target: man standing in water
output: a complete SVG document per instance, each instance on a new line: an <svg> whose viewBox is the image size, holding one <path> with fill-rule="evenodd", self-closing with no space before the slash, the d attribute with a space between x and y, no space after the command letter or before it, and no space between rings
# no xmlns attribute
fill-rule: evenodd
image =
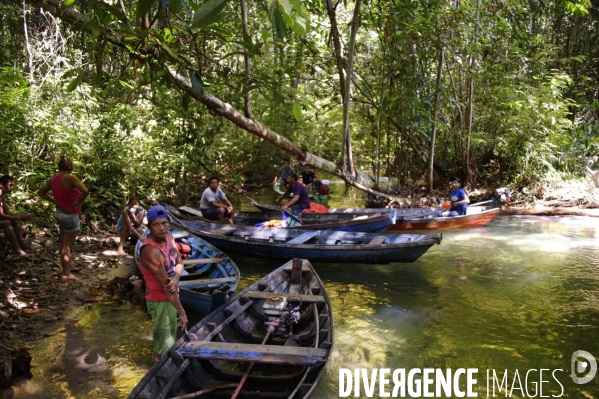
<svg viewBox="0 0 599 399"><path fill-rule="evenodd" d="M150 233L143 242L140 252L140 268L146 284L146 302L148 310L152 317L153 331L153 361L157 362L160 358L176 341L177 325L186 333L188 321L184 310L179 300L179 280L183 271L183 265L180 254L176 249L169 227L169 222L166 209L161 206L154 206L148 210L147 215L148 226ZM177 314L180 318L177 323Z"/></svg>
<svg viewBox="0 0 599 399"><path fill-rule="evenodd" d="M8 175L0 176L0 230L5 230L5 235L11 244L15 253L19 256L25 256L27 255L24 250L30 250L31 246L25 242L21 232L19 221L24 221L37 222L36 218L34 215L27 213L19 213L10 211L5 200L5 195L11 193L14 188L14 178Z"/></svg>

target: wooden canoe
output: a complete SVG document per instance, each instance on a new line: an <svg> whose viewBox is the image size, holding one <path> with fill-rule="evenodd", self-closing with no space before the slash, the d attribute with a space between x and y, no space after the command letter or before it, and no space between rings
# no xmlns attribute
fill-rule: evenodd
<svg viewBox="0 0 599 399"><path fill-rule="evenodd" d="M500 209L493 206L471 206L467 207L467 214L462 216L450 217L440 217L437 215L445 210L441 208L334 208L328 208L328 214L347 214L355 216L382 213L389 214L395 223L386 231L415 230L446 229L453 228L470 228L483 227L499 214ZM264 204L260 204L252 201L253 205L264 212L271 212L280 210L279 206ZM418 218L421 214L423 218Z"/></svg>
<svg viewBox="0 0 599 399"><path fill-rule="evenodd" d="M333 349L334 327L332 306L324 286L313 268L307 260L294 259L272 272L237 295L227 303L214 310L175 343L148 372L129 395L128 399L172 398L204 391L199 398L231 398L247 371L251 370L237 398L301 399L309 397L322 377ZM263 308L266 298L283 297L300 307L298 323L292 325L287 337L279 331L269 334L265 322L267 317Z"/></svg>
<svg viewBox="0 0 599 399"><path fill-rule="evenodd" d="M239 283L240 273L236 265L229 257L206 241L185 230L173 228L171 232L176 241L184 243L191 247L192 251L188 258L184 260L185 269L180 281L180 290L179 294L182 305L187 309L205 315L231 298ZM142 241L138 241L135 248L135 259L138 265ZM146 229L145 236L150 232Z"/></svg>
<svg viewBox="0 0 599 399"><path fill-rule="evenodd" d="M471 206L467 208L467 215L448 217L440 217L437 215L445 210L441 208L433 208L425 209L421 208L403 209L396 209L395 218L395 222L387 231L420 230L441 229L462 228L472 228L483 227L499 214L500 209L492 206L487 207L481 206ZM417 217L420 215L427 215L422 217Z"/></svg>
<svg viewBox="0 0 599 399"><path fill-rule="evenodd" d="M210 224L197 221L180 219L172 221L172 225L186 230L204 239L227 253L238 253L243 255L285 259L304 257L314 262L387 264L393 262L414 262L432 246L441 242L441 234L432 235L406 234L380 235L376 233L348 232L337 232L325 230L270 229L242 226L225 226L217 224Z"/></svg>
<svg viewBox="0 0 599 399"><path fill-rule="evenodd" d="M293 213L294 216L302 221L303 226L287 227L277 227L280 228L293 228L303 230L323 230L357 232L385 232L394 222L389 214L354 215L350 214L306 213ZM259 223L265 222L271 220L281 220L282 216L281 211L277 212L235 212L234 220L235 225L246 226L254 226ZM185 209L189 210L189 208L178 209L171 206L167 206L167 210L176 217L182 219L194 219L209 223L215 222L199 217L195 217L190 213L186 213Z"/></svg>

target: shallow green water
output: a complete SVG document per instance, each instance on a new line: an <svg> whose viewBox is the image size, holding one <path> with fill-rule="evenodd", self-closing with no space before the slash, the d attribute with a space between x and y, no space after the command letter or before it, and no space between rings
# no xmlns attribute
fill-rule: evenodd
<svg viewBox="0 0 599 399"><path fill-rule="evenodd" d="M486 398L486 369L496 369L501 378L504 369L508 369L510 387L517 368L524 385L524 375L528 369L564 369L556 374L564 389L563 398L599 397L599 375L586 385L574 385L570 377L570 357L575 350L584 350L599 356L599 226L595 218L571 218L497 217L487 228L443 231L443 244L433 247L416 263L379 266L351 264L317 264L316 268L333 302L336 336L333 355L326 373L313 398L337 398L339 389L338 368L400 368L478 368L476 391ZM150 321L141 310L127 306L95 305L84 311L76 323L70 324L42 342L33 352L34 378L15 390L17 398L45 397L68 398L118 398L126 395L150 366ZM242 288L271 271L279 262L241 257L233 257L242 272ZM544 375L543 395L560 395L561 389L549 374ZM529 392L534 395L533 380L539 381L539 375L533 373L529 379ZM523 397L519 390L514 390L511 397ZM91 368L89 364L97 363L98 355L105 359ZM378 385L374 396L378 398Z"/></svg>

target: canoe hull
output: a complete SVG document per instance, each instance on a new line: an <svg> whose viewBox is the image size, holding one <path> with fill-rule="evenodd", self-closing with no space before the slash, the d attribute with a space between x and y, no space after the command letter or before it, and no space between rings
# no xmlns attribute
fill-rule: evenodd
<svg viewBox="0 0 599 399"><path fill-rule="evenodd" d="M377 264L400 263L412 263L424 254L435 242L429 244L409 247L368 249L362 249L360 245L344 245L340 246L324 245L301 245L297 246L287 245L269 245L268 243L248 242L241 240L227 240L219 237L205 236L205 240L227 252L251 256L284 259L301 257L309 259L313 262L340 263L356 263Z"/></svg>
<svg viewBox="0 0 599 399"><path fill-rule="evenodd" d="M251 360L254 366L243 386L238 398L305 399L310 396L323 376L334 345L334 323L332 306L324 285L308 261L298 260L301 264L301 279L293 284L291 274L292 260L250 286L226 303L217 308L189 330L189 334L178 339L175 343L147 373L129 395L128 399L157 398L167 398L191 394L200 390L213 388L220 385L219 389L204 395L209 398L230 398ZM283 358L279 357L280 362L251 356L252 352L266 347L259 345L266 334L266 317L262 307L264 300L262 294L273 296L280 294L290 297L302 296L307 300L301 304L301 318L290 339L276 332L270 336L266 343L269 353L296 353L301 356L308 353L318 352L318 357L311 362L292 360L292 356ZM207 349L211 353L202 352L206 346L220 349ZM225 353L230 354L236 358L220 356Z"/></svg>
<svg viewBox="0 0 599 399"><path fill-rule="evenodd" d="M483 227L499 214L500 210L498 207L493 209L487 210L475 214L453 217L443 217L425 218L409 220L398 220L387 230L390 231L423 230L444 229L463 228L474 228Z"/></svg>
<svg viewBox="0 0 599 399"><path fill-rule="evenodd" d="M232 226L227 234L222 230L221 225L209 224L187 220L179 220L171 223L177 227L187 230L226 252L252 256L285 259L304 257L314 262L345 263L368 263L385 264L399 262L412 263L421 256L434 244L441 244L441 234L433 235L407 234L397 235L378 235L374 233L352 232L335 232L324 230L269 229L250 227ZM300 236L306 236L305 240L297 242Z"/></svg>
<svg viewBox="0 0 599 399"><path fill-rule="evenodd" d="M367 218L355 219L359 215L343 214L332 215L321 213L293 213L305 224L301 226L287 227L276 227L284 229L289 228L304 230L324 230L354 232L365 232L369 233L384 232L395 222L389 214L366 214ZM278 220L282 219L281 211L277 212L236 212L234 219L236 225L247 226L255 226L256 224L272 220ZM165 204L168 211L176 217L182 219L187 217L180 210L169 205ZM199 220L208 223L213 223L215 222L202 218L196 218L190 220Z"/></svg>

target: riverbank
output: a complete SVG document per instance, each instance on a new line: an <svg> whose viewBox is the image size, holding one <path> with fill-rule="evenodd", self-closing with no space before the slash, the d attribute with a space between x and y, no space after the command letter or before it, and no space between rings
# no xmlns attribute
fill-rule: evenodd
<svg viewBox="0 0 599 399"><path fill-rule="evenodd" d="M17 353L34 345L36 341L51 335L60 327L71 321L69 315L73 309L82 305L113 301L112 295L108 293L107 284L113 277L127 275L132 269L131 258L118 257L116 253L116 235L100 230L89 232L78 237L74 245L72 260L74 266L82 268L77 274L79 281L61 280L61 268L58 253L57 234L54 228L49 226L26 227L25 238L34 247L26 258L17 257L9 251L5 251L0 272L0 290L4 294L0 304L0 364L11 361ZM10 372L6 371L1 377L0 385L6 386L10 380ZM0 236L6 250L7 246L4 237ZM131 253L134 247L128 246L127 250Z"/></svg>

